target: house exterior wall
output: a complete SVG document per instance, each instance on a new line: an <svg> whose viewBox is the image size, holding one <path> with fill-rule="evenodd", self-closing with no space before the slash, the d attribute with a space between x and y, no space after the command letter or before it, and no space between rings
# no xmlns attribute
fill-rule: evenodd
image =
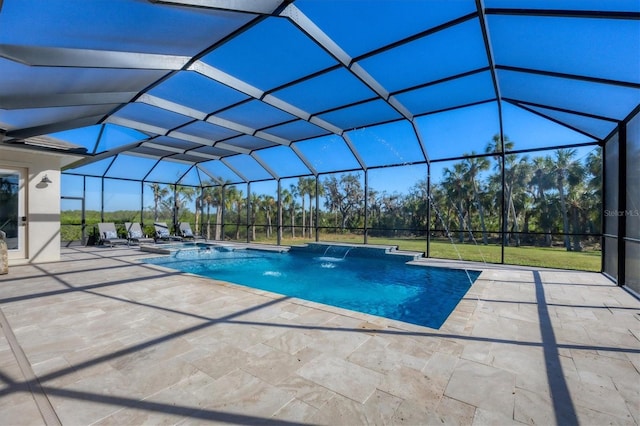
<svg viewBox="0 0 640 426"><path fill-rule="evenodd" d="M30 263L38 263L60 260L60 180L61 156L23 150L0 147L0 167L24 169L26 173L25 180L25 202L26 228L24 257L17 258L10 253L9 258L9 266ZM52 182L45 185L40 182L45 173Z"/></svg>

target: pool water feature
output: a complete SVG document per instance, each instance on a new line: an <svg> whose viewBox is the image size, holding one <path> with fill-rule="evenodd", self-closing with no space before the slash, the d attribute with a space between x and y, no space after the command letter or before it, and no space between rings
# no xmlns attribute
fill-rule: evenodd
<svg viewBox="0 0 640 426"><path fill-rule="evenodd" d="M225 249L225 247L216 244L203 242L172 242L174 243L154 244L144 244L140 246L140 251L162 254L169 254L171 255L185 251L205 251L212 250L213 246L221 250Z"/></svg>
<svg viewBox="0 0 640 426"><path fill-rule="evenodd" d="M281 253L249 249L234 250L224 247L211 246L203 250L180 250L168 256L143 259L146 263L156 264L181 271L320 303L437 329L441 326L481 272L405 264L415 256L394 255L381 251L358 249L325 251L325 246L293 247L287 252Z"/></svg>

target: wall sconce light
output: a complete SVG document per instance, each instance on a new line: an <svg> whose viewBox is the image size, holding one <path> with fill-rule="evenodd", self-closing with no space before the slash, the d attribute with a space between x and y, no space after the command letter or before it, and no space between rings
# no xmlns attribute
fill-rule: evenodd
<svg viewBox="0 0 640 426"><path fill-rule="evenodd" d="M52 182L48 177L46 174L42 177L41 183L44 184L51 184Z"/></svg>

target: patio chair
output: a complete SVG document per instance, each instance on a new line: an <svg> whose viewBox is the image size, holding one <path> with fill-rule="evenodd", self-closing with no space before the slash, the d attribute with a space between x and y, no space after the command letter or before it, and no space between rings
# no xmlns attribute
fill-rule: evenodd
<svg viewBox="0 0 640 426"><path fill-rule="evenodd" d="M153 243L155 243L154 239L149 237L144 234L139 223L125 222L125 227L127 231L128 240L129 244Z"/></svg>
<svg viewBox="0 0 640 426"><path fill-rule="evenodd" d="M180 235L183 239L192 240L205 240L202 236L194 234L188 222L182 222L179 226L179 231Z"/></svg>
<svg viewBox="0 0 640 426"><path fill-rule="evenodd" d="M128 240L123 238L119 238L114 224L113 222L107 222L103 223L97 223L100 237L100 244L104 245L108 245L112 247L119 244L128 244Z"/></svg>
<svg viewBox="0 0 640 426"><path fill-rule="evenodd" d="M155 242L162 241L183 241L182 237L170 234L168 226L165 222L154 222L155 234Z"/></svg>

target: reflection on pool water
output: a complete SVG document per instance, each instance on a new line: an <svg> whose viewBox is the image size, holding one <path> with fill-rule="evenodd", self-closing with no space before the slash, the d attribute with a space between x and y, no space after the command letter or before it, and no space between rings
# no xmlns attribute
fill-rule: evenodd
<svg viewBox="0 0 640 426"><path fill-rule="evenodd" d="M413 257L392 255L366 250L352 250L346 255L335 254L331 257L316 249L292 248L289 252L281 253L248 249L234 250L214 246L196 247L190 250L178 250L167 256L146 259L142 261L182 271L285 295L433 328L440 328L481 272L411 265L405 263Z"/></svg>

